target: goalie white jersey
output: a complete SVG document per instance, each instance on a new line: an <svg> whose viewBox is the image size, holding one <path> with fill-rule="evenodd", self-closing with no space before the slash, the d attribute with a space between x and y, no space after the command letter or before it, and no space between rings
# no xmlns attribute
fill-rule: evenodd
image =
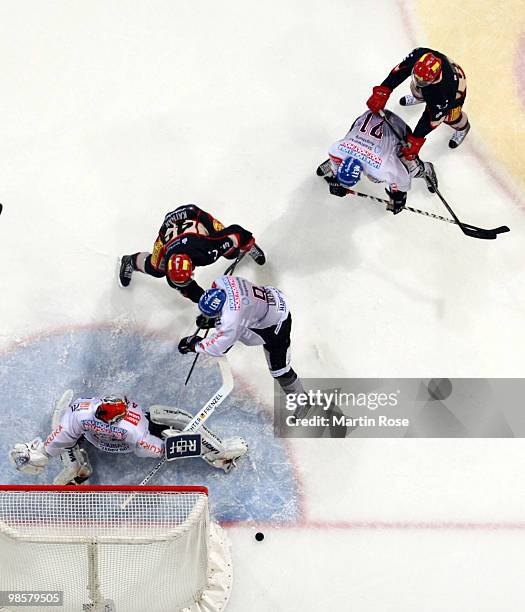
<svg viewBox="0 0 525 612"><path fill-rule="evenodd" d="M363 167L363 174L373 182L384 182L396 190L408 192L411 185L411 176L399 157L399 141L392 130L379 116L369 111L357 118L344 138L334 143L329 150L330 162L335 177L340 166L347 158L352 157L360 161ZM404 137L407 133L408 127L402 119L393 113L386 111L388 119Z"/></svg>
<svg viewBox="0 0 525 612"><path fill-rule="evenodd" d="M226 294L226 302L222 310L220 320L216 325L215 332L211 337L202 341L196 345L195 350L199 353L206 353L217 357L222 355L227 351L238 341L250 346L262 345L265 341L250 329L263 329L279 325L287 319L289 312L289 306L285 296L276 287L256 285L241 277L221 276L213 282L213 287L224 290Z"/></svg>
<svg viewBox="0 0 525 612"><path fill-rule="evenodd" d="M66 449L73 447L83 435L92 444L104 452L117 453L133 453L142 457L159 457L164 455L164 442L159 438L149 433L149 423L141 407L130 401L126 416L115 424L109 424L99 419L94 415L102 399L98 397L75 400L68 406L55 429L46 439L44 444L46 453L53 457L60 455Z"/></svg>

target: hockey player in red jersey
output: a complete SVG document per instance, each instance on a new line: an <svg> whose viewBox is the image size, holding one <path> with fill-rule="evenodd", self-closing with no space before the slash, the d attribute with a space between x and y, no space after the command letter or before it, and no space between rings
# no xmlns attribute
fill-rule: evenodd
<svg viewBox="0 0 525 612"><path fill-rule="evenodd" d="M407 147L403 148L402 153L407 160L415 159L430 132L443 122L452 127L455 131L449 142L449 148L456 148L462 143L470 129L470 125L467 115L462 109L466 96L466 77L462 69L442 53L428 48L420 47L415 49L399 64L393 69L380 85L373 88L373 92L366 104L375 113L383 110L393 90L411 75L413 79L410 84L412 95L403 96L400 100L400 105L409 106L422 103L426 104L425 110L413 131L407 138Z"/></svg>
<svg viewBox="0 0 525 612"><path fill-rule="evenodd" d="M142 252L122 256L119 277L120 284L124 287L129 286L134 270L159 278L165 277L170 286L180 291L184 296L197 303L204 291L193 279L194 267L210 265L222 256L228 259L234 259L242 252L247 252L259 266L265 264L265 255L255 242L251 232L238 225L225 226L210 214L193 204L179 207L166 215L155 242L152 253Z"/></svg>

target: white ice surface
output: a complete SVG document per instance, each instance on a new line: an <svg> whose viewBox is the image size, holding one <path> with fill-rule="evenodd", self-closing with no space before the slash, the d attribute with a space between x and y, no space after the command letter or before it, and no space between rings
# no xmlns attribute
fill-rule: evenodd
<svg viewBox="0 0 525 612"><path fill-rule="evenodd" d="M340 137L363 108L370 89L411 48L397 3L295 0L261 2L105 1L27 1L0 3L0 56L2 60L0 201L6 206L0 220L1 346L61 327L129 323L176 340L193 326L194 309L154 278L136 278L128 292L115 285L117 255L150 248L163 213L181 204L194 201L227 223L240 223L253 230L270 261L262 270L244 263L242 272L252 280L274 283L290 297L294 313L293 364L301 376L521 377L523 370L522 347L525 343L523 262L525 219L515 203L486 172L474 154L476 116L469 140L455 153L447 149L447 127L433 134L424 148L424 157L435 161L441 187L462 219L487 227L509 224L513 231L491 243L466 238L454 227L407 213L394 217L368 201L332 198L314 172L331 142ZM265 526L266 540L258 545L252 538L257 527L231 526L236 569L231 612L347 610L380 611L520 610L525 491L522 476L525 452L522 441L482 440L312 440L290 442L303 491L304 515L296 529ZM240 347L229 353L238 384L269 404L272 390L262 351ZM409 194L412 204L444 213L420 184ZM200 282L211 281L224 265L198 271ZM399 112L414 125L420 110L406 109ZM358 187L380 195L381 189L365 183Z"/></svg>

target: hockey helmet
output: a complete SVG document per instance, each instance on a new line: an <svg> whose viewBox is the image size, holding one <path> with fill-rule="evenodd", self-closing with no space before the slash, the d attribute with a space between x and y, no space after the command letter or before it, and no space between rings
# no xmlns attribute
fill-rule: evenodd
<svg viewBox="0 0 525 612"><path fill-rule="evenodd" d="M350 188L357 184L361 177L361 174L363 167L360 161L352 157L348 157L339 167L337 177L338 182L344 187Z"/></svg>
<svg viewBox="0 0 525 612"><path fill-rule="evenodd" d="M441 76L442 68L442 61L432 53L428 52L421 56L414 65L412 72L414 83L417 87L425 87L433 83Z"/></svg>
<svg viewBox="0 0 525 612"><path fill-rule="evenodd" d="M166 276L169 283L174 285L177 287L183 287L187 285L191 282L193 274L193 264L189 256L185 254L176 254L169 257L166 268Z"/></svg>
<svg viewBox="0 0 525 612"><path fill-rule="evenodd" d="M106 423L111 425L116 423L126 416L127 413L128 403L126 396L108 396L101 399L101 402L97 408L95 415L97 419L99 419Z"/></svg>
<svg viewBox="0 0 525 612"><path fill-rule="evenodd" d="M226 301L226 292L222 289L216 288L212 288L204 292L204 293L199 300L198 306L202 314L210 318L214 318L219 317Z"/></svg>

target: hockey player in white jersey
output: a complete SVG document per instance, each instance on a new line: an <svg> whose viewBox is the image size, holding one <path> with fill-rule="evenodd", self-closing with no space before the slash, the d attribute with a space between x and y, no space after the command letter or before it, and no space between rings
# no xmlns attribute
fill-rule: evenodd
<svg viewBox="0 0 525 612"><path fill-rule="evenodd" d="M332 145L329 151L329 159L318 167L317 174L324 177L330 185L330 193L342 197L360 180L363 175L373 182L388 184L386 189L390 202L386 209L396 214L401 212L406 204L407 192L411 189L411 178L425 178L429 191L434 192L433 183L437 188L437 179L433 164L416 159L409 161L402 157L400 150L400 141L388 124L379 116L367 111L355 120L345 137ZM400 134L406 137L411 130L402 119L389 111L385 111L389 120Z"/></svg>
<svg viewBox="0 0 525 612"><path fill-rule="evenodd" d="M263 346L271 375L275 378L285 393L305 393L301 382L290 364L290 351L292 319L288 302L280 290L274 287L256 285L241 277L222 276L214 281L211 289L207 290L199 300L198 306L202 314L197 317L197 326L202 329L214 328L215 332L210 338L203 338L197 335L182 338L178 346L180 353L196 352L218 357L230 350L237 341L250 346Z"/></svg>
<svg viewBox="0 0 525 612"><path fill-rule="evenodd" d="M183 429L193 416L185 411L172 408L168 410L169 416L163 423L152 422L149 416L137 403L130 401L124 396L109 396L77 399L66 406L61 417L44 442L39 437L28 443L16 444L10 454L10 460L18 471L31 474L40 474L51 458L60 457L64 468L55 479L54 484L85 484L93 472L86 452L79 443L84 439L103 452L112 453L135 453L138 457L159 458L164 456L165 445L163 436ZM240 438L233 438L223 441L205 427L201 427L202 443L202 458L212 466L229 472L235 461L247 451L246 443Z"/></svg>

